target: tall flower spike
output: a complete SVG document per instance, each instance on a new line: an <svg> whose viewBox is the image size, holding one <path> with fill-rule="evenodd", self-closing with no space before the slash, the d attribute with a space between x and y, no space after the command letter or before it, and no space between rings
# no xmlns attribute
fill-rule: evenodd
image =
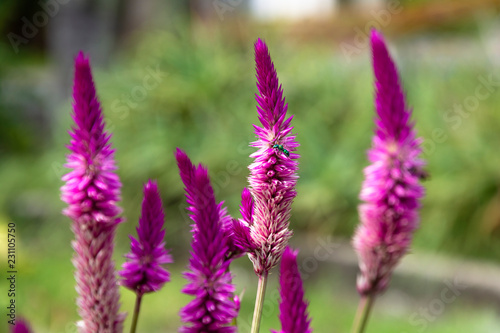
<svg viewBox="0 0 500 333"><path fill-rule="evenodd" d="M164 240L165 232L163 228L164 224L164 215L161 199L156 182L149 180L144 187L144 197L142 205L142 212L137 229L138 240L131 236L131 252L125 256L128 260L123 265L123 270L118 273L123 277L121 284L140 295L159 290L166 282L170 281L169 272L160 265L174 262L166 249Z"/></svg>
<svg viewBox="0 0 500 333"><path fill-rule="evenodd" d="M115 204L120 198L121 184L118 177L114 172L116 168L113 156L114 152L109 142L111 135L105 132L102 112L94 87L89 60L80 51L75 62L75 74L73 92L73 118L75 125L70 132L71 140L68 147L71 152L67 157L66 167L73 170L61 178L67 183L61 188L62 194L61 198L69 206L62 212L73 220L72 229L76 237L72 243L75 253L73 260L75 268L76 289L78 294L77 304L82 321L78 322L79 331L83 333L107 332L114 333L122 332L122 325L125 315L119 313L119 294L112 257L114 246L114 237L117 226L122 220L118 215L122 210Z"/></svg>
<svg viewBox="0 0 500 333"><path fill-rule="evenodd" d="M300 156L294 152L299 145L291 133L293 127L289 125L293 117L286 118L287 105L284 100L282 88L278 81L278 77L266 45L262 40L258 39L255 44L255 54L257 85L259 92L256 96L258 117L263 127L254 126L258 140L250 144L259 149L249 156L256 159L249 167L250 171L249 182L254 204L249 203L247 198L243 198L242 212L246 215L252 209L252 219L245 224L252 240L248 250L248 254L252 262L257 276L266 275L268 271L278 263L292 234L288 228L292 201L296 195L295 187L298 177L297 173L298 165L296 159ZM237 243L246 243L243 225L240 221L234 225L240 230L240 235L235 233ZM243 220L249 220L244 215Z"/></svg>
<svg viewBox="0 0 500 333"><path fill-rule="evenodd" d="M283 254L280 269L280 294L281 298L280 307L280 318L282 329L280 332L272 331L275 333L311 333L310 322L307 310L308 303L305 301L304 296L303 284L297 264L297 258L298 250L294 251L288 246Z"/></svg>
<svg viewBox="0 0 500 333"><path fill-rule="evenodd" d="M196 297L180 311L182 321L190 325L181 328L179 332L190 333L206 332L211 333L229 333L236 332L236 327L230 326L237 313L238 304L235 300L234 293L235 289L231 282L231 275L229 271L231 260L227 256L229 248L229 241L225 232L223 232L221 205L216 203L214 193L208 175L207 169L200 165L195 167L184 152L179 149L175 152L181 178L185 186L187 201L189 205L190 217L194 223L192 230L193 234L191 257L188 272L183 273L189 283L183 289L184 293Z"/></svg>
<svg viewBox="0 0 500 333"><path fill-rule="evenodd" d="M360 224L356 231L353 241L354 247L358 254L361 273L358 278L357 287L360 294L365 296L374 295L385 290L390 280L393 270L401 258L407 253L415 230L418 226L418 218L419 200L424 196L424 189L419 183L419 179L422 174L423 161L419 159L421 140L416 138L416 133L410 120L411 110L406 104L396 68L389 54L382 35L373 29L371 36L376 93L375 99L376 117L376 129L372 147L367 154L372 164L364 169L365 178L359 198L365 202L359 206Z"/></svg>

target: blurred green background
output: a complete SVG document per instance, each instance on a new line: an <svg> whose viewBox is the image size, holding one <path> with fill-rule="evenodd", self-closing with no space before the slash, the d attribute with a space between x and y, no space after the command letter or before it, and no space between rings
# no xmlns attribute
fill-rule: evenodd
<svg viewBox="0 0 500 333"><path fill-rule="evenodd" d="M60 214L65 205L58 198L70 129L72 62L79 49L91 55L96 85L112 140L123 186L122 205L127 222L119 228L115 257L118 267L129 249L128 238L138 220L143 184L150 178L158 180L166 211L167 245L173 253L172 281L161 292L145 297L138 332L175 332L179 326L178 310L190 300L179 291L184 283L181 273L187 263L190 237L182 186L173 157L175 147L183 148L193 160L208 166L218 200L225 200L231 214L237 217L240 192L247 183L250 143L254 138L252 123L256 123L253 43L259 36L267 42L282 84L300 146L300 178L292 213L293 246L300 246L302 263L311 258L321 239L332 237L347 254L337 250L330 260L318 260L304 280L315 332L349 332L358 299L355 289L356 261L347 245L357 223L358 195L373 131L373 81L366 33L372 25L383 31L399 67L419 135L424 139L423 147L429 173L419 229L415 235L410 273L395 276L393 288L379 299L367 332L498 332L500 293L497 267L500 255L500 155L498 149L500 142L500 1L416 1L281 1L219 0L211 1L67 0L35 1L0 1L0 126L0 248L6 249L7 223L17 224L17 311L31 321L36 332L75 332L76 311L69 220ZM461 275L453 270L437 277L432 274L452 262L472 264L480 280L468 292L440 310L435 304L447 280ZM256 281L247 258L238 259L234 265L238 292L245 290L240 319L240 332L248 332L247 321L252 311ZM275 291L277 272L271 278L262 332L280 328ZM0 253L1 286L0 308L7 306L5 275L6 250ZM123 311L132 312L133 294L122 289ZM420 256L430 258L432 265L421 265ZM421 309L432 311L426 318Z"/></svg>

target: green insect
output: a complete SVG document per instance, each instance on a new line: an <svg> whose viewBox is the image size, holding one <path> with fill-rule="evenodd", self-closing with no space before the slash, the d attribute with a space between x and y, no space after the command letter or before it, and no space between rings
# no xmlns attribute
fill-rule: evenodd
<svg viewBox="0 0 500 333"><path fill-rule="evenodd" d="M288 158L289 156L289 151L282 146L284 145L279 144L275 144L274 143L273 148L278 148L278 150L281 150Z"/></svg>

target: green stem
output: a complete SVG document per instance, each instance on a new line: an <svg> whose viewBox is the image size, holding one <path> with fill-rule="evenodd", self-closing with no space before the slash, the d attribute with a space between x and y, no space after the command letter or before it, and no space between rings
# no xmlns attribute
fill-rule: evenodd
<svg viewBox="0 0 500 333"><path fill-rule="evenodd" d="M370 314L371 309L375 299L375 296L371 295L367 295L362 297L359 304L351 333L364 333Z"/></svg>
<svg viewBox="0 0 500 333"><path fill-rule="evenodd" d="M144 295L137 293L136 301L134 310L132 322L131 326L130 333L135 333L136 331L137 324L138 320L138 317L140 309L142 297Z"/></svg>
<svg viewBox="0 0 500 333"><path fill-rule="evenodd" d="M259 276L259 278L256 298L254 311L252 324L251 333L259 333L260 325L265 294L266 287L267 283L267 272L263 273L265 274Z"/></svg>

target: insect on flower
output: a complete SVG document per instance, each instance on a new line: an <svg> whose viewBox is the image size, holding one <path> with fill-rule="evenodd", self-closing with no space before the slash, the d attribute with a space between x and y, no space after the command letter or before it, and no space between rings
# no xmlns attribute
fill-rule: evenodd
<svg viewBox="0 0 500 333"><path fill-rule="evenodd" d="M413 166L408 169L409 172L420 179L421 181L428 180L430 177L430 175L428 171L422 168L420 168Z"/></svg>
<svg viewBox="0 0 500 333"><path fill-rule="evenodd" d="M278 150L282 151L288 158L289 156L289 151L282 146L284 145L278 144L274 144L272 148L278 148Z"/></svg>

